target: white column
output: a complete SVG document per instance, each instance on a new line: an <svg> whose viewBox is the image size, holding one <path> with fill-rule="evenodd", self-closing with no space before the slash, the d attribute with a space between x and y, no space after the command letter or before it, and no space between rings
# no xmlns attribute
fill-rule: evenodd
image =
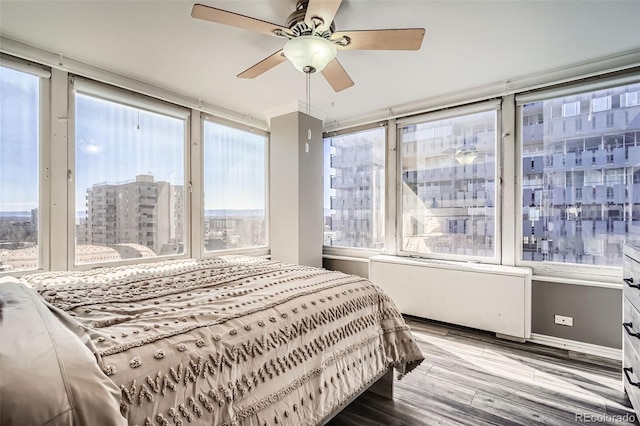
<svg viewBox="0 0 640 426"><path fill-rule="evenodd" d="M69 176L67 172L73 168L68 161L68 153L72 151L73 144L69 147L68 138L69 113L68 108L68 74L54 67L51 72L51 104L50 111L51 115L50 180L50 199L51 203L50 218L50 270L66 270L74 261L68 257L74 252L69 249L74 242L73 228L69 229L70 223L73 227L75 223L75 208L71 209L73 214L68 213L68 187L72 187L73 182L69 183L69 178L73 179L73 175ZM73 196L69 197L73 203Z"/></svg>
<svg viewBox="0 0 640 426"><path fill-rule="evenodd" d="M323 221L323 187L322 170L323 154L322 121L299 112L293 112L271 119L269 175L270 238L271 258L280 261L317 267L322 267ZM309 128L311 132L311 141L307 140ZM306 143L310 145L307 153L305 147Z"/></svg>

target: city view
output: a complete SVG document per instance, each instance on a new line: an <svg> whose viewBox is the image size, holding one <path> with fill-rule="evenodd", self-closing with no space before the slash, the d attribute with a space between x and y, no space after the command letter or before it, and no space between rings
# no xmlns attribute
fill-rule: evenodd
<svg viewBox="0 0 640 426"><path fill-rule="evenodd" d="M68 235L75 240L74 264L89 264L147 257L180 255L186 253L185 238L188 233L187 208L189 193L185 188L185 131L189 110L149 100L142 103L125 95L112 96L110 91L102 92L102 86L85 83L74 88L75 168L68 176L75 189L75 208L71 205L76 224ZM0 237L0 271L36 270L40 262L39 229L48 218L38 218L41 185L39 125L40 86L38 76L0 66ZM204 127L204 222L203 251L213 251L266 246L266 192L265 171L266 135L207 121ZM65 243L54 242L51 250L59 250Z"/></svg>
<svg viewBox="0 0 640 426"><path fill-rule="evenodd" d="M87 190L87 210L77 212L76 239L76 263L92 263L128 259L171 255L184 253L183 187L165 182L155 182L152 175L139 175L135 180L114 184L97 184ZM264 246L266 237L265 210L228 210L208 210L204 212L204 243L206 251L225 250L246 247ZM0 212L0 272L36 269L38 265L38 208L30 211Z"/></svg>
<svg viewBox="0 0 640 426"><path fill-rule="evenodd" d="M594 265L621 266L623 243L640 240L640 85L634 84L519 104L521 172L521 218L522 260ZM482 257L495 256L497 223L495 214L497 159L496 110L414 123L399 127L399 146L401 157L401 216L399 220L403 252ZM384 153L379 128L325 139L324 245L360 248L379 248L383 247Z"/></svg>
<svg viewBox="0 0 640 426"><path fill-rule="evenodd" d="M518 104L521 205L520 236L521 260L616 266L621 264L623 243L640 239L640 85L634 84ZM185 125L188 112L176 111L166 114L75 91L75 168L72 181L75 189L75 218L75 265L144 257L179 255L185 253L188 195L185 185ZM498 169L497 112L493 110L435 120L414 121L399 126L400 213L397 230L401 236L401 252L485 257L496 256L496 240L500 227L496 214L499 191L495 183ZM0 271L34 269L39 261L40 150L39 145L39 84L36 76L0 67L0 138ZM203 178L204 211L203 248L204 252L266 246L266 136L207 120L204 125ZM385 127L325 138L324 167L324 244L328 246L383 250L385 235Z"/></svg>
<svg viewBox="0 0 640 426"><path fill-rule="evenodd" d="M384 162L385 154L385 138L386 128L377 128L369 130L330 137L324 140L324 246L360 248L379 250L384 249L384 238L385 194L384 190L385 168Z"/></svg>

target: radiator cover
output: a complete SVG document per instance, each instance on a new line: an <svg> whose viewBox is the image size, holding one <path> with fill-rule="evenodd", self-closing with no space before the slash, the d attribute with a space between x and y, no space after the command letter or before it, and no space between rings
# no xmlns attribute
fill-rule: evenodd
<svg viewBox="0 0 640 426"><path fill-rule="evenodd" d="M469 262L456 262L415 259L383 255L379 255L369 258L369 279L383 289L394 301L402 313L458 325L466 326L520 339L528 339L531 335L531 279L532 273L529 268L482 264Z"/></svg>

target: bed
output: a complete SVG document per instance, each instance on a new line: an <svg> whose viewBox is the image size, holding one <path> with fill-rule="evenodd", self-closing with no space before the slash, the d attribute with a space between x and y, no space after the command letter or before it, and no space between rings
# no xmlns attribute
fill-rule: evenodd
<svg viewBox="0 0 640 426"><path fill-rule="evenodd" d="M73 272L49 272L22 277L22 282L0 283L1 322L0 383L2 419L14 424L62 424L197 425L321 425L345 404L392 368L402 377L424 360L405 322L391 300L379 288L361 277L315 268L285 264L260 258L238 256L174 261ZM43 380L51 381L50 392L43 391ZM44 409L49 396L53 397L53 408Z"/></svg>

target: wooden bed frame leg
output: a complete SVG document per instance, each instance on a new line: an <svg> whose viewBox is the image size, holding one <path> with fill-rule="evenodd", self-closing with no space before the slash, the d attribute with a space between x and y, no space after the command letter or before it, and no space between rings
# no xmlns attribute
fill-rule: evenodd
<svg viewBox="0 0 640 426"><path fill-rule="evenodd" d="M377 395L381 396L392 401L393 397L393 381L394 377L393 368L391 368L377 381L368 388L368 391L372 392Z"/></svg>

